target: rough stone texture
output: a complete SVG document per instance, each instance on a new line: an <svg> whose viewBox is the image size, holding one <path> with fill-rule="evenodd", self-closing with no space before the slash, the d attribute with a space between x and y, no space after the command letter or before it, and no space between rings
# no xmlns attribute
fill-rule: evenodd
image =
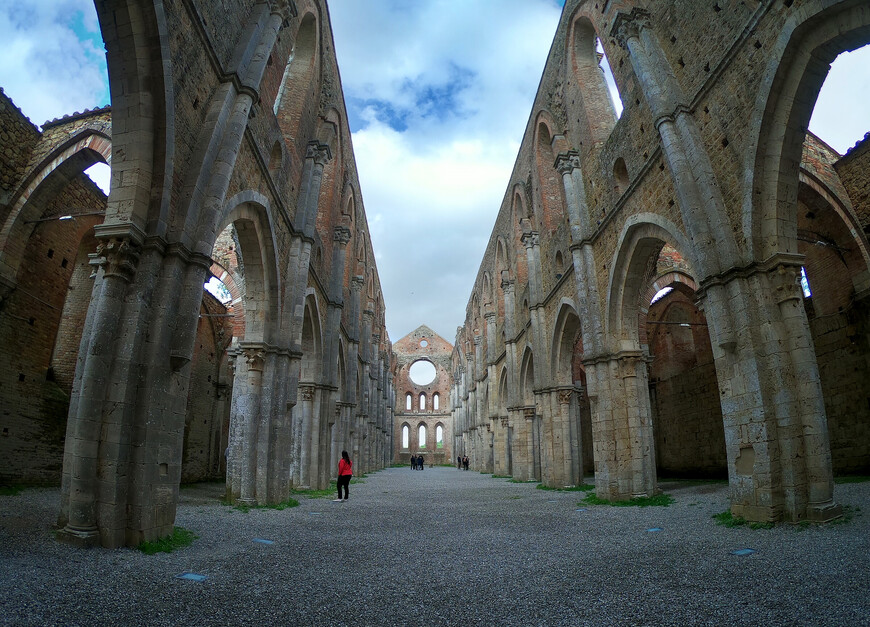
<svg viewBox="0 0 870 627"><path fill-rule="evenodd" d="M453 407L457 447L467 447L476 469L504 468L519 479L537 478L552 486L576 481L580 453L591 439L597 494L620 500L657 491L656 472L728 473L733 513L759 520L827 519L838 515L831 471L853 471L866 466L866 389L868 350L865 300L870 283L863 167L866 141L843 159L805 130L829 63L840 52L870 42L870 14L861 2L767 1L726 5L690 1L608 2L569 0L565 5L514 168L455 341ZM689 319L710 335L669 344L649 318L650 301L667 274L680 275ZM608 97L595 40L600 40L625 108L618 120ZM590 406L591 435L578 426L572 396ZM814 295L805 301L798 287L801 267L805 267ZM576 364L566 366L567 346L576 346ZM493 455L482 428L495 430Z"/></svg>
<svg viewBox="0 0 870 627"><path fill-rule="evenodd" d="M411 455L423 455L426 465L430 466L454 462L455 457L452 446L453 434L450 401L450 389L453 382L450 368L453 346L428 327L422 325L393 344L393 366L395 370L393 377L396 396L395 401L393 448L393 461L397 463L409 463ZM427 385L419 385L410 379L410 366L420 361L427 361L435 367L435 378ZM425 442L420 442L419 427L424 425L426 436ZM439 446L436 438L438 426L442 428L442 439ZM403 446L403 432L408 429L408 447ZM420 396L425 395L425 409L420 408ZM437 394L438 409L434 408Z"/></svg>
<svg viewBox="0 0 870 627"><path fill-rule="evenodd" d="M378 472L351 486L348 503L302 498L298 508L243 513L217 504L222 486L210 483L181 491L177 524L200 535L190 547L152 557L134 550L79 550L53 541L46 522L58 507L57 490L33 490L14 497L0 496L0 592L4 601L4 622L16 625L374 625L568 625L865 625L870 608L867 591L870 566L870 483L840 485L842 502L862 511L847 524L803 527L788 525L758 530L718 527L710 517L728 509L728 489L722 484L662 483L677 502L667 508L577 507L579 493L546 491L474 473L442 468L417 472L396 468ZM202 583L174 578L186 571L208 577ZM745 547L757 551L748 557L731 554ZM255 538L271 540L271 545L252 542Z"/></svg>
<svg viewBox="0 0 870 627"><path fill-rule="evenodd" d="M228 498L268 504L285 500L292 485L327 486L342 447L352 450L358 472L384 467L393 456L391 345L384 324L384 305L359 188L325 2L321 0L221 0L170 3L96 2L108 61L112 108L73 114L45 124L41 134L3 97L0 118L4 155L17 163L0 199L0 326L18 341L29 337L19 329L31 312L19 310L25 282L55 280L28 261L28 255L47 256L39 239L46 210L84 169L99 159L112 165L112 187L103 220L91 220L92 237L80 231L66 249L52 248L68 273L52 284L52 311L70 310L59 328L32 324L46 354L32 373L23 367L5 369L2 394L10 398L31 381L44 381L53 346L68 413L55 402L50 418L29 415L54 397L50 390L28 390L30 407L3 403L4 428L10 432L1 480L61 482L60 537L76 544L116 547L166 535L172 530L180 481L227 475ZM233 297L226 310L201 291L210 273L221 279ZM88 252L93 279L80 275ZM90 304L81 296L86 283L93 285ZM77 333L83 348L72 356Z"/></svg>

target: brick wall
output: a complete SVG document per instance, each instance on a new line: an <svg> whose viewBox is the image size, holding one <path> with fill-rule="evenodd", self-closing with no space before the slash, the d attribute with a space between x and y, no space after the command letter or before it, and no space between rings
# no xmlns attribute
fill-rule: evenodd
<svg viewBox="0 0 870 627"><path fill-rule="evenodd" d="M0 351L5 366L0 372L0 482L52 483L59 482L70 389L70 368L77 352L77 340L70 338L76 352L70 355L62 339L56 351L56 342L72 277L93 233L93 226L99 215L67 220L47 219L34 225L16 280L17 286L0 308ZM44 207L43 218L64 215L69 207L105 209L105 196L84 175L80 175ZM57 382L51 368L54 356L65 376ZM80 307L73 315L82 320L82 311Z"/></svg>
<svg viewBox="0 0 870 627"><path fill-rule="evenodd" d="M681 290L675 289L650 307L647 323L650 349L653 359L650 369L651 400L653 404L656 444L657 472L663 476L700 476L723 477L727 475L724 429L714 362L705 317L693 304L690 297Z"/></svg>

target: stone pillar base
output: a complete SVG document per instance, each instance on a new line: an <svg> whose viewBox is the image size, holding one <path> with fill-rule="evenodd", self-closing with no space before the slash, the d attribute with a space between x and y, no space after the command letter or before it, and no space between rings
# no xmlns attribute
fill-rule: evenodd
<svg viewBox="0 0 870 627"><path fill-rule="evenodd" d="M81 548L87 548L101 546L100 532L96 527L84 529L78 529L67 526L58 532L56 536L59 541L68 544Z"/></svg>
<svg viewBox="0 0 870 627"><path fill-rule="evenodd" d="M842 505L832 502L818 505L809 505L807 508L807 520L814 522L827 522L842 517L843 513Z"/></svg>

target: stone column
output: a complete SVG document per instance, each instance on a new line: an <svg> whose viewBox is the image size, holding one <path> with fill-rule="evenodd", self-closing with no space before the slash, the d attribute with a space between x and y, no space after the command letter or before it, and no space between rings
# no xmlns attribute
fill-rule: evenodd
<svg viewBox="0 0 870 627"><path fill-rule="evenodd" d="M100 544L97 515L99 482L99 448L102 437L103 410L119 326L119 319L127 289L136 271L139 255L139 242L129 238L105 240L97 249L99 269L94 287L90 338L82 337L82 345L88 342L87 356L81 366L81 374L76 403L71 409L64 452L64 467L69 479L69 491L64 496L66 504L60 515L67 520L60 534L65 541L84 546Z"/></svg>

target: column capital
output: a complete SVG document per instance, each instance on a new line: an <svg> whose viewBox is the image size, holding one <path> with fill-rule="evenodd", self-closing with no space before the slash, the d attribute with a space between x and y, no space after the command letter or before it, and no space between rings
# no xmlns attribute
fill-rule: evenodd
<svg viewBox="0 0 870 627"><path fill-rule="evenodd" d="M572 150L565 153L560 153L556 158L554 166L561 175L570 174L573 170L581 168L579 153L576 151Z"/></svg>
<svg viewBox="0 0 870 627"><path fill-rule="evenodd" d="M350 241L351 235L351 230L344 226L336 226L333 230L333 240L342 246L344 246Z"/></svg>
<svg viewBox="0 0 870 627"><path fill-rule="evenodd" d="M296 6L293 0L269 0L270 10L271 14L279 15L284 20L288 20L297 16L298 15Z"/></svg>
<svg viewBox="0 0 870 627"><path fill-rule="evenodd" d="M308 144L306 152L306 159L313 159L316 165L325 166L332 156L331 151L328 145L320 143L316 141L313 141Z"/></svg>
<svg viewBox="0 0 870 627"><path fill-rule="evenodd" d="M530 248L536 247L540 245L540 236L538 232L534 231L530 231L523 234L521 240L524 245L527 249Z"/></svg>
<svg viewBox="0 0 870 627"><path fill-rule="evenodd" d="M799 266L782 263L769 270L768 275L771 283L774 289L774 297L777 303L781 304L786 301L791 300L801 300L801 290L799 284L801 272Z"/></svg>
<svg viewBox="0 0 870 627"><path fill-rule="evenodd" d="M136 272L140 254L140 247L131 237L112 237L101 242L97 248L98 263L104 270L105 276L116 276L127 282L131 282Z"/></svg>
<svg viewBox="0 0 870 627"><path fill-rule="evenodd" d="M640 30L649 25L649 13L643 9L636 7L629 13L619 12L613 24L610 34L622 47L626 47L628 39L639 37Z"/></svg>

